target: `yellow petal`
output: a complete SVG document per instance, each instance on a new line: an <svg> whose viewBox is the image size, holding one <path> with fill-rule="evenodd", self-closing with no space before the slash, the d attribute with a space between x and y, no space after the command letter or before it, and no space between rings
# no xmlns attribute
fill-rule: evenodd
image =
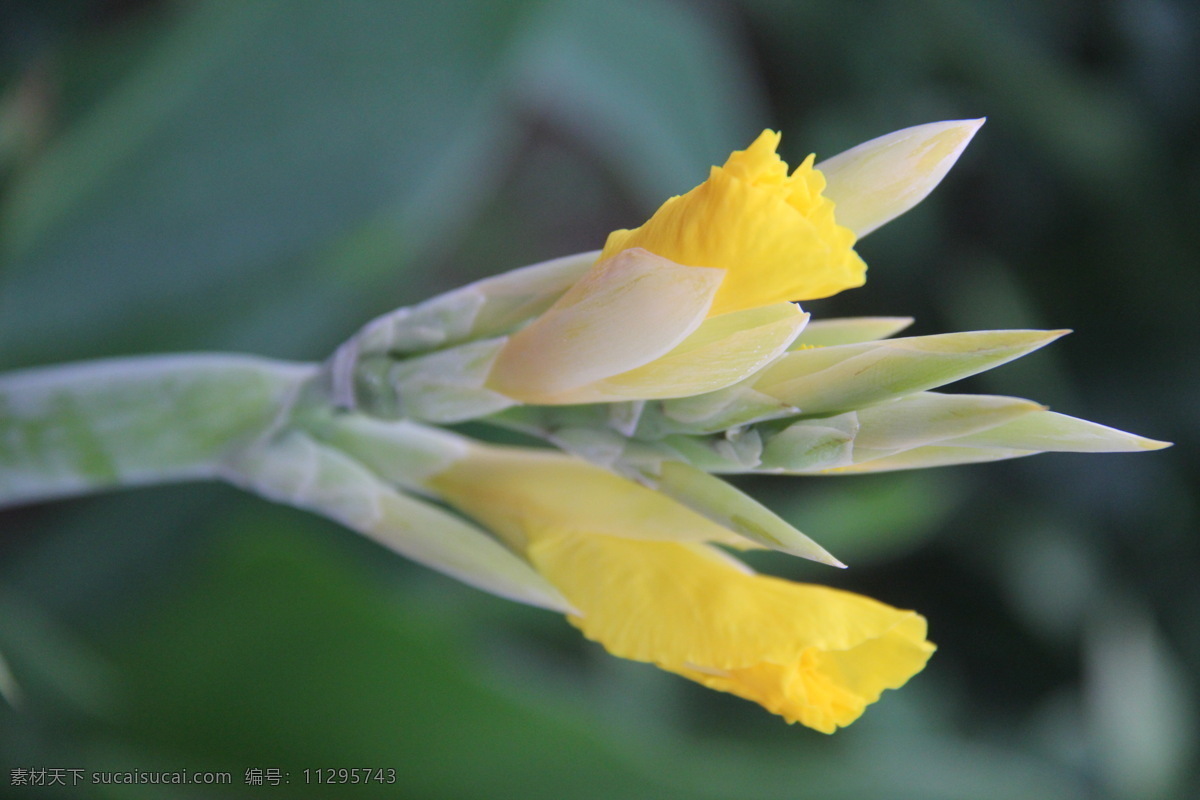
<svg viewBox="0 0 1200 800"><path fill-rule="evenodd" d="M544 404L575 404L619 401L633 399L660 399L690 396L727 387L756 373L785 351L803 328L809 316L792 303L779 303L773 305L733 312L708 319L671 351L643 366L540 400Z"/></svg>
<svg viewBox="0 0 1200 800"><path fill-rule="evenodd" d="M713 315L784 301L825 297L864 283L866 266L853 250L854 234L834 221L834 204L821 194L826 182L809 156L789 177L786 164L775 153L780 134L766 130L747 150L734 152L723 167L713 167L707 181L686 194L669 199L643 226L633 230L619 230L610 234L600 258L609 258L630 247L640 247L683 265L722 268L728 271L709 313Z"/></svg>
<svg viewBox="0 0 1200 800"><path fill-rule="evenodd" d="M487 388L522 402L541 403L557 394L639 367L669 352L695 330L705 318L723 275L719 270L684 267L647 252L634 249L597 264L547 311L525 328L512 335L498 355L486 382Z"/></svg>
<svg viewBox="0 0 1200 800"><path fill-rule="evenodd" d="M898 688L923 667L934 648L925 638L924 618L851 593L745 573L710 555L709 547L692 543L637 541L601 535L562 535L552 529L532 529L528 557L581 614L570 619L587 637L602 643L613 655L654 664L714 688L758 702L770 711L828 733L851 722L887 688Z"/></svg>
<svg viewBox="0 0 1200 800"><path fill-rule="evenodd" d="M427 487L455 507L481 522L517 550L526 547L528 530L551 529L565 533L583 531L635 538L745 543L741 537L662 494L580 459L555 451L477 445L454 464L427 481Z"/></svg>

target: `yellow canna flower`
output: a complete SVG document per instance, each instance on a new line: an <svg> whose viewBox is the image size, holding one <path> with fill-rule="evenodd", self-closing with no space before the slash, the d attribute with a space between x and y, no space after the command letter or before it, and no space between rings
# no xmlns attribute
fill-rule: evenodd
<svg viewBox="0 0 1200 800"><path fill-rule="evenodd" d="M527 554L536 569L581 613L568 617L573 625L616 656L651 663L710 687L749 699L788 720L828 733L853 722L886 689L898 688L923 668L935 647L926 640L925 618L851 593L745 572L731 558L707 545L681 542L638 541L603 535L539 533L534 534Z"/></svg>
<svg viewBox="0 0 1200 800"><path fill-rule="evenodd" d="M787 719L828 733L855 720L885 689L897 688L922 669L934 648L927 640L924 618L851 593L759 575L707 541L735 543L735 534L652 490L560 453L472 444L465 456L427 481L427 488L489 528L520 553L572 606L569 621L616 656L654 664L712 688L744 697Z"/></svg>
<svg viewBox="0 0 1200 800"><path fill-rule="evenodd" d="M712 166L708 180L683 195L670 198L639 228L612 232L593 267L545 313L511 336L499 350L486 381L487 388L519 402L552 405L684 397L729 386L750 375L785 350L808 319L792 302L828 296L864 283L866 266L853 249L856 239L908 210L930 192L960 155L983 120L959 120L917 126L874 139L821 163L829 181L810 156L791 172L776 152L781 135L767 129L745 150L733 152L723 166Z"/></svg>
<svg viewBox="0 0 1200 800"><path fill-rule="evenodd" d="M708 313L712 315L779 302L821 298L864 284L866 265L854 251L855 233L835 222L834 203L822 195L826 183L811 154L789 176L787 164L776 154L781 134L767 129L745 150L733 152L722 167L712 166L708 180L685 194L668 199L644 225L632 230L617 230L610 234L601 255L601 262L628 248L640 247L677 263L694 267L714 267L727 271Z"/></svg>
<svg viewBox="0 0 1200 800"><path fill-rule="evenodd" d="M686 396L729 386L757 371L787 349L809 317L791 303L779 303L705 319L725 274L723 270L683 266L639 248L631 248L598 263L545 312L526 327L511 335L499 350L486 381L487 388L520 402L540 404L574 404Z"/></svg>

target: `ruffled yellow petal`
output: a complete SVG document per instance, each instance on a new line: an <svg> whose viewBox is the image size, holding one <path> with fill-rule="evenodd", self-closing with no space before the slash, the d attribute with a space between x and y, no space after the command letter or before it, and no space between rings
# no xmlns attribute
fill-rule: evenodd
<svg viewBox="0 0 1200 800"><path fill-rule="evenodd" d="M581 614L570 619L588 637L601 643L616 656L653 663L710 687L752 700L787 719L828 733L855 720L886 689L900 687L923 667L934 648L925 638L924 618L848 592L745 573L712 554L710 547L693 543L640 541L590 534L564 535L544 527L530 530L529 558Z"/></svg>
<svg viewBox="0 0 1200 800"><path fill-rule="evenodd" d="M686 194L669 199L646 223L637 229L613 231L601 255L601 261L629 248L640 247L680 264L696 267L713 267L728 270L708 315L781 302L821 298L864 283L866 266L853 250L855 234L834 222L834 203L821 195L826 182L809 157L788 176L787 166L776 153L780 134L767 130L747 150L734 152L723 167L713 167L707 181Z"/></svg>

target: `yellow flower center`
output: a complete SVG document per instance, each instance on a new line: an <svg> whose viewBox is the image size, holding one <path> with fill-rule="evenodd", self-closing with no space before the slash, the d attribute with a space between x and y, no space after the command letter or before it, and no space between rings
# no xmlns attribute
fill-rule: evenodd
<svg viewBox="0 0 1200 800"><path fill-rule="evenodd" d="M711 168L709 179L686 194L668 199L646 223L637 229L613 231L608 238L600 260L637 246L682 265L725 269L726 274L711 307L710 316L774 303L825 297L864 283L866 266L853 249L855 234L835 222L833 202L821 194L825 187L824 176L814 168L811 155L789 175L787 164L775 153L781 136L767 129L746 150L733 152L723 166Z"/></svg>

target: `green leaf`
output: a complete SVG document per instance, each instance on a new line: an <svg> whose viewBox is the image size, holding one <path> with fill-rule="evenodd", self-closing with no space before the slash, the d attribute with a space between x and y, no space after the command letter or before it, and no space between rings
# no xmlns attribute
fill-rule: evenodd
<svg viewBox="0 0 1200 800"><path fill-rule="evenodd" d="M524 100L600 152L632 186L647 209L654 209L668 196L684 192L704 179L709 165L723 162L730 150L746 146L768 121L758 81L747 71L748 55L711 19L684 6L662 0L571 0L547 5L547 12L529 32L519 73Z"/></svg>
<svg viewBox="0 0 1200 800"><path fill-rule="evenodd" d="M250 4L210 3L189 6L125 78L91 103L91 111L58 137L13 187L1 212L6 280L0 299L0 334L14 363L81 357L154 346L193 349L197 344L312 357L311 347L359 324L371 298L363 289L447 247L449 234L474 214L513 145L501 96L505 75L501 65L527 1L464 0L418 7L356 0L337 4L269 1Z"/></svg>
<svg viewBox="0 0 1200 800"><path fill-rule="evenodd" d="M1085 637L1087 735L1098 758L1099 775L1115 797L1153 799L1183 797L1186 778L1194 765L1193 753L1200 735L1196 720L1196 705L1189 673L1160 632L1152 615L1140 604L1118 594L1094 610L1087 624Z"/></svg>
<svg viewBox="0 0 1200 800"><path fill-rule="evenodd" d="M577 711L531 695L487 668L451 595L442 595L445 606L428 602L438 596L393 587L314 531L299 531L275 510L265 509L228 523L212 564L159 607L141 609L139 624L106 643L105 652L127 688L120 713L76 736L107 735L117 747L89 746L94 769L234 769L234 787L243 786L246 767L277 767L291 772L288 785L245 788L245 798L269 789L281 797L432 797L493 798L498 796L606 798L636 796L646 781L636 752ZM328 766L395 769L395 782L321 786L303 771ZM667 786L663 797L685 797Z"/></svg>

